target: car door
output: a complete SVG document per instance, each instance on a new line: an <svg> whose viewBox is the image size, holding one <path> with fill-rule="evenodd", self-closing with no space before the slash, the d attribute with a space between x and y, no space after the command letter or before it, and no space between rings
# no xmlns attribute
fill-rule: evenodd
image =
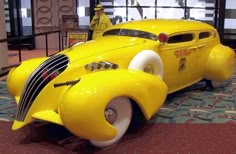
<svg viewBox="0 0 236 154"><path fill-rule="evenodd" d="M169 93L173 92L188 86L200 80L201 78L201 71L198 66L198 58L199 54L198 51L198 47L196 43L197 32L193 31L188 31L186 32L176 33L169 36L168 42L160 46L159 51L160 49L160 54L162 58L164 66L164 80L167 84L169 89Z"/></svg>
<svg viewBox="0 0 236 154"><path fill-rule="evenodd" d="M219 40L217 40L216 34L214 30L201 30L203 31L199 31L198 36L197 45L199 54L198 61L198 66L201 67L205 67L205 63L207 60L209 52L212 51L212 48L215 47L216 44L219 44Z"/></svg>

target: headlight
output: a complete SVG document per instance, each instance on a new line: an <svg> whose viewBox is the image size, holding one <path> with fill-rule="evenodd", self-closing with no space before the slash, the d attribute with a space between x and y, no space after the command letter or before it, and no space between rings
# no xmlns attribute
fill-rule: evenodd
<svg viewBox="0 0 236 154"><path fill-rule="evenodd" d="M86 64L85 67L86 70L89 71L101 70L106 69L118 69L119 67L118 65L110 62L105 62L99 61L101 62L93 62L90 64Z"/></svg>

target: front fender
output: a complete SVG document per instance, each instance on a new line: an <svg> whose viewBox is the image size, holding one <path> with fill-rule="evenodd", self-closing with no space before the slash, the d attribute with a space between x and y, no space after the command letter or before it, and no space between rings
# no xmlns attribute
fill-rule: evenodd
<svg viewBox="0 0 236 154"><path fill-rule="evenodd" d="M166 84L159 77L136 70L114 70L110 71L103 71L89 74L82 77L81 78L80 82L70 88L65 93L60 102L59 111L62 121L66 128L76 135L87 139L104 140L108 140L114 138L116 135L116 129L105 120L104 114L105 108L110 101L114 98L121 96L126 96L136 101L140 107L144 114L147 119L150 119L153 114L161 107L164 102L168 92Z"/></svg>
<svg viewBox="0 0 236 154"><path fill-rule="evenodd" d="M7 77L7 88L9 92L9 94L15 98L17 103L19 102L19 98L21 94L27 79L30 75L41 63L47 59L48 58L34 58L36 59L32 59L22 62L18 67L14 68L12 68Z"/></svg>

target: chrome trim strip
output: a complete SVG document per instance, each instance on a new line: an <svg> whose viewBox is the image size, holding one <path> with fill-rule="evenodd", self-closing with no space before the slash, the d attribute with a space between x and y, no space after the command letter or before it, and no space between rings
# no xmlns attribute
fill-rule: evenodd
<svg viewBox="0 0 236 154"><path fill-rule="evenodd" d="M59 55L55 55L46 60L46 61L36 68L27 80L27 81L21 95L18 107L17 108L16 120L20 121L24 121L25 118L29 110L37 96L41 91L48 83L49 82L55 78L51 79L51 75L57 72L57 76L65 70L68 65L69 61L68 57L64 55L60 54Z"/></svg>

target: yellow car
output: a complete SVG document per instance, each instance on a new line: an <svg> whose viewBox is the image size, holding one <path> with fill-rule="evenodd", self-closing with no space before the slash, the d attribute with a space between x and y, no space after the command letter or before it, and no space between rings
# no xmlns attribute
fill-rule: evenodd
<svg viewBox="0 0 236 154"><path fill-rule="evenodd" d="M153 19L149 20L132 21L125 23L115 25L105 31L102 38L75 45L53 56L28 60L23 62L17 67L12 69L8 74L7 84L10 94L15 97L18 108L13 126L13 130L18 129L31 122L38 119L62 125L75 135L88 140L94 145L100 147L108 146L118 141L125 133L132 122L140 110L144 117L148 120L158 111L165 101L167 95L171 93L191 85L204 79L211 81L212 86L216 86L220 83L230 78L234 69L234 51L228 47L222 45L217 32L212 26L198 21L180 20Z"/></svg>

